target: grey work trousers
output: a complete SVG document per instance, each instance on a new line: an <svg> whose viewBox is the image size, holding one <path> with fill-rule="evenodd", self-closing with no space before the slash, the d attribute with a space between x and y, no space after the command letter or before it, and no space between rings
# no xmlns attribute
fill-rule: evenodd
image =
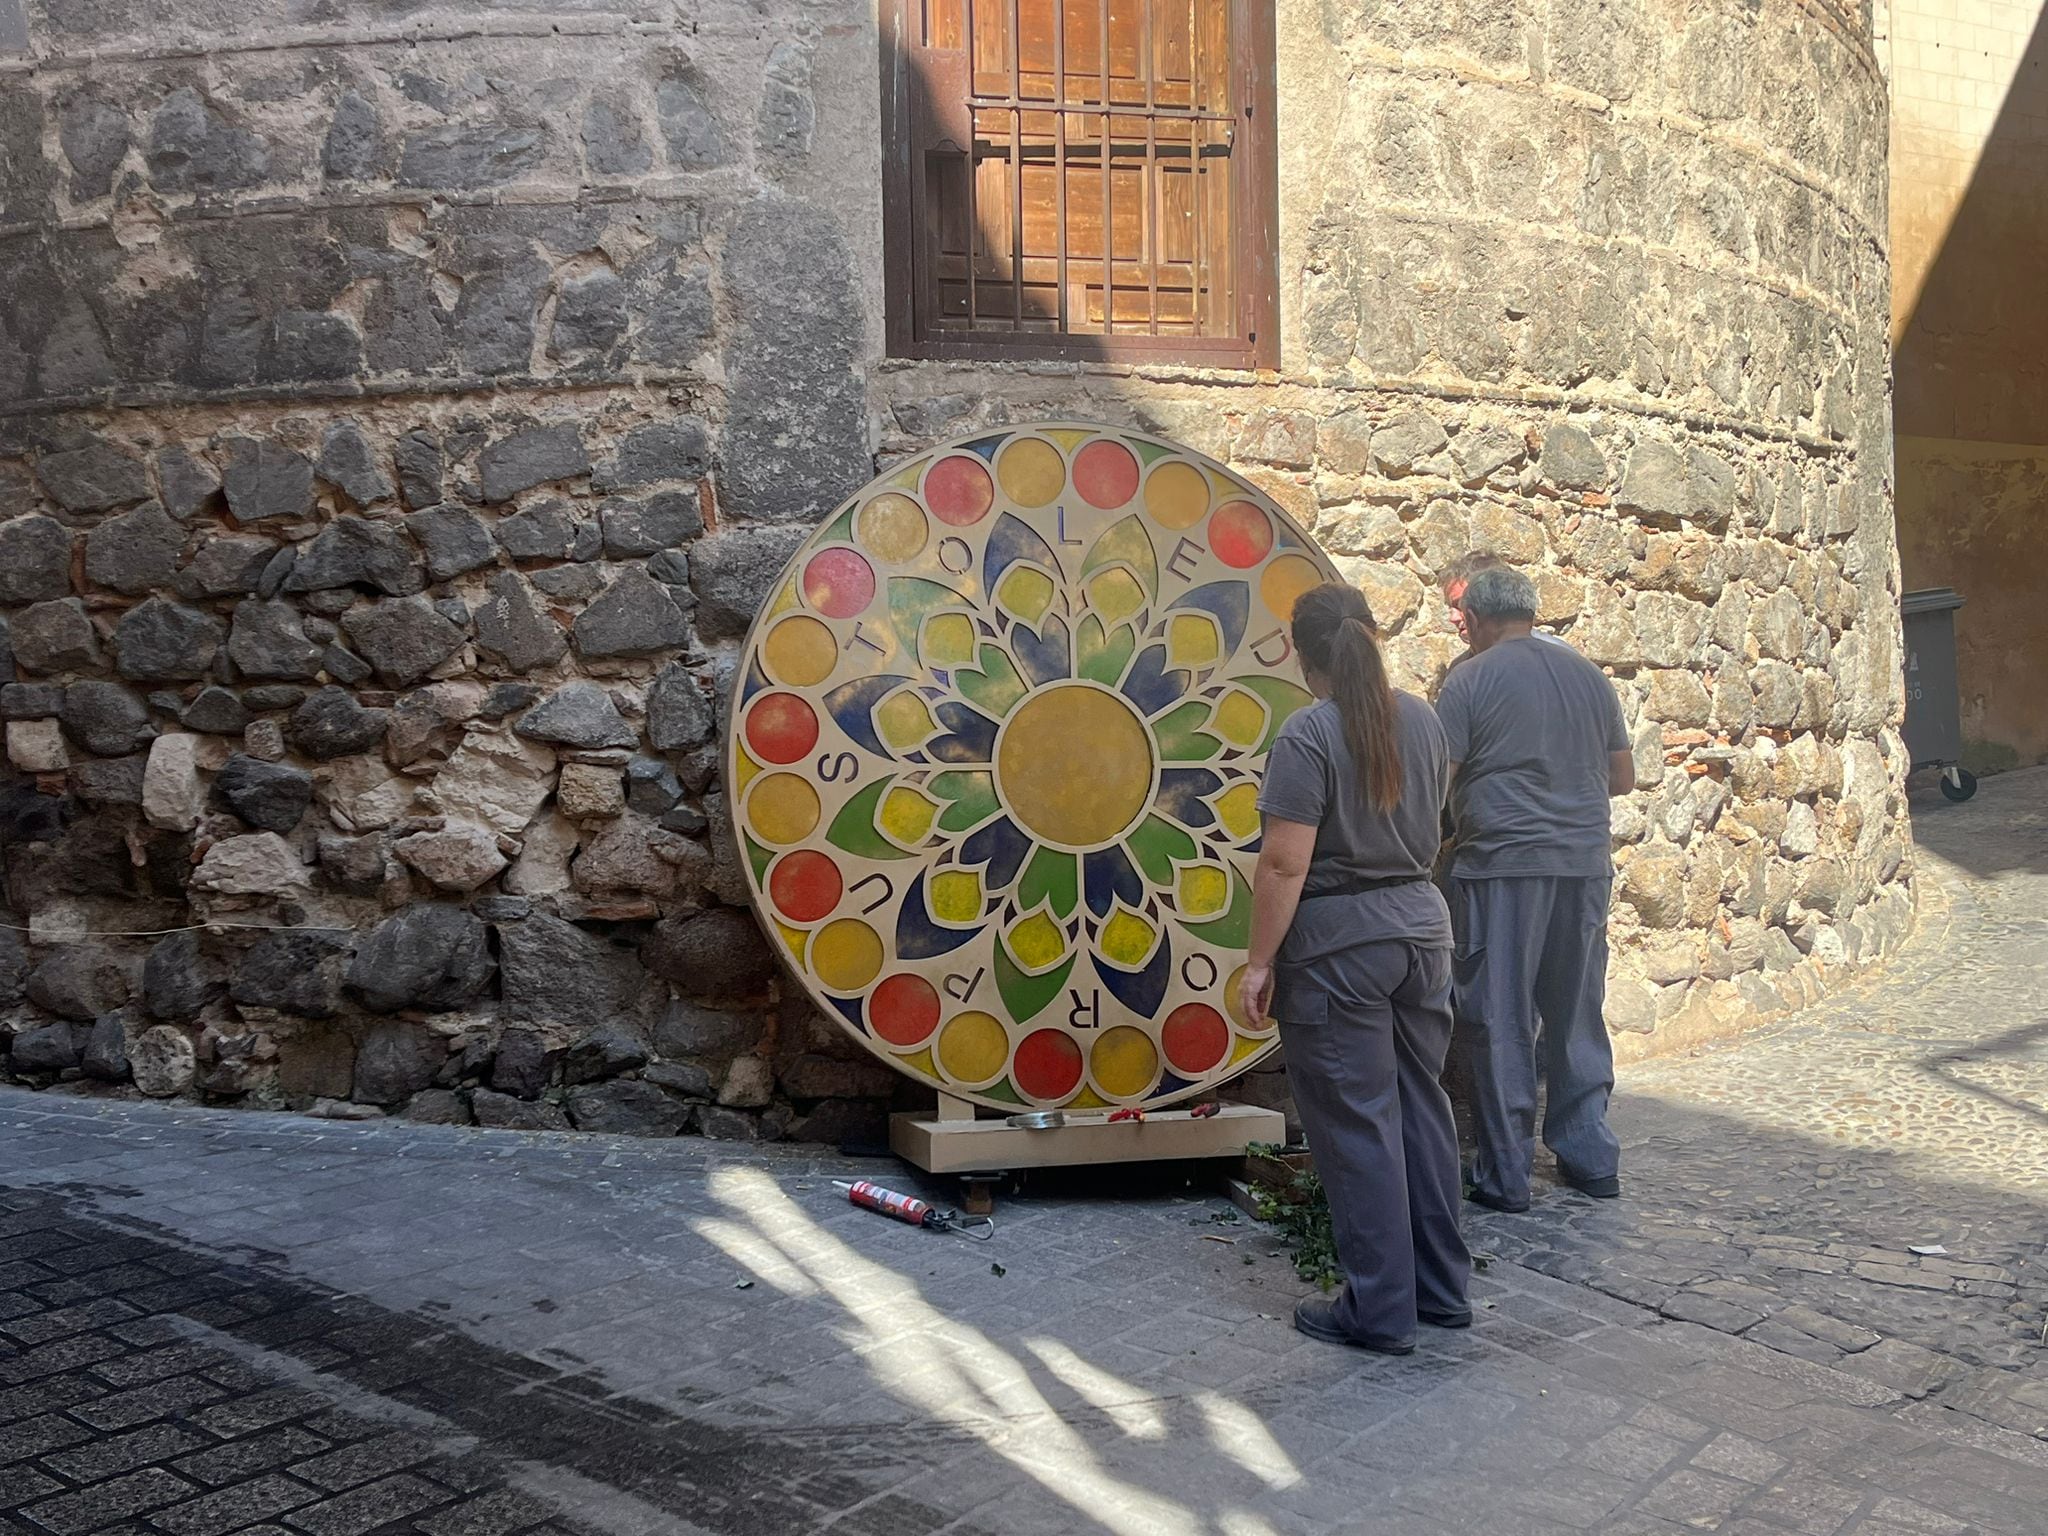
<svg viewBox="0 0 2048 1536"><path fill-rule="evenodd" d="M1419 1314L1448 1317L1467 1313L1470 1258L1458 1227L1460 1188L1457 1143L1450 1103L1439 1082L1451 1035L1450 950L1442 944L1384 941L1360 944L1278 969L1274 999L1294 1099L1331 1209L1336 1250L1346 1279L1335 1320L1350 1335L1383 1345L1413 1342Z"/></svg>
<svg viewBox="0 0 2048 1536"><path fill-rule="evenodd" d="M1614 1078L1612 1049L1603 1017L1611 879L1607 877L1530 877L1453 878L1451 900L1456 943L1454 998L1459 1052L1466 1070L1477 1144L1471 1182L1489 1201L1516 1207L1529 1201L1540 1052L1545 1104L1543 1137L1566 1177L1583 1181L1617 1174L1620 1147L1605 1118Z"/></svg>

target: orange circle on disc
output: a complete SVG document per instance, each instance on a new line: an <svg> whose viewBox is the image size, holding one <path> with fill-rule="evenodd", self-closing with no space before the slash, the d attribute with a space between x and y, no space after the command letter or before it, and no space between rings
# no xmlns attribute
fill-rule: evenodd
<svg viewBox="0 0 2048 1536"><path fill-rule="evenodd" d="M928 471L924 486L924 500L932 514L951 526L969 526L980 521L990 510L994 497L993 483L986 468L978 458L967 455L953 455L941 460Z"/></svg>
<svg viewBox="0 0 2048 1536"><path fill-rule="evenodd" d="M1161 1044L1168 1063L1177 1074L1189 1078L1199 1077L1220 1065L1229 1047L1230 1027L1215 1009L1200 1003L1186 1003L1169 1014L1161 1030Z"/></svg>
<svg viewBox="0 0 2048 1536"><path fill-rule="evenodd" d="M1128 504L1136 494L1139 480L1139 469L1134 455L1119 443L1099 439L1083 448L1074 460L1073 479L1077 493L1097 509L1112 510Z"/></svg>
<svg viewBox="0 0 2048 1536"><path fill-rule="evenodd" d="M1291 621L1296 603L1303 594L1323 582L1323 576L1319 569L1303 555L1284 554L1273 560L1262 574L1260 581L1261 602L1281 621Z"/></svg>
<svg viewBox="0 0 2048 1536"><path fill-rule="evenodd" d="M1209 527L1209 543L1218 559L1233 568L1246 569L1259 563L1271 550L1274 540L1271 520L1262 509L1247 501L1232 501L1219 508L1212 516Z"/></svg>
<svg viewBox="0 0 2048 1536"><path fill-rule="evenodd" d="M747 745L757 760L780 765L790 764L808 755L818 740L819 725L813 708L801 697L788 693L770 693L759 697L748 714L745 730Z"/></svg>
<svg viewBox="0 0 2048 1536"><path fill-rule="evenodd" d="M1027 1097L1038 1100L1058 1100L1068 1097L1080 1083L1083 1067L1082 1053L1077 1043L1064 1032L1053 1029L1040 1029L1025 1037L1016 1050L1012 1071L1016 1088Z"/></svg>
<svg viewBox="0 0 2048 1536"><path fill-rule="evenodd" d="M797 850L782 857L769 873L768 884L770 898L777 910L792 923L808 924L827 916L839 903L843 890L843 880L837 865L825 854L812 850Z"/></svg>
<svg viewBox="0 0 2048 1536"><path fill-rule="evenodd" d="M832 618L849 618L863 611L875 597L876 580L872 565L858 552L849 548L835 547L822 550L813 556L805 566L802 583L805 598L812 608Z"/></svg>
<svg viewBox="0 0 2048 1536"><path fill-rule="evenodd" d="M937 991L922 977L906 972L885 978L870 995L867 1006L870 1024L876 1035L890 1045L905 1048L921 1044L931 1035L939 1021L941 1006Z"/></svg>

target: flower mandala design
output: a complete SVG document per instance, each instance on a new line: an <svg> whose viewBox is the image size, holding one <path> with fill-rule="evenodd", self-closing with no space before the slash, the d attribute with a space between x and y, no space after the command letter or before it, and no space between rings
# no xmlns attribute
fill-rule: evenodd
<svg viewBox="0 0 2048 1536"><path fill-rule="evenodd" d="M1242 1070L1275 1043L1237 1014L1235 982L1249 937L1258 773L1280 724L1308 700L1285 628L1297 596L1335 575L1312 543L1271 500L1211 461L1163 442L1095 427L1049 425L956 441L877 481L840 509L794 556L748 638L727 761L745 867L762 918L813 995L876 1055L955 1094L995 1107L1159 1104L1197 1093Z"/></svg>

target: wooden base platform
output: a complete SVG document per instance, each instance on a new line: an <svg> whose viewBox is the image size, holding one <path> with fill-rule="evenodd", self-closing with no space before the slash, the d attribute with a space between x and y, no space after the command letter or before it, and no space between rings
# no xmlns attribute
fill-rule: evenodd
<svg viewBox="0 0 2048 1536"><path fill-rule="evenodd" d="M937 1115L898 1113L890 1118L890 1148L920 1170L937 1174L991 1173L1031 1168L1140 1161L1238 1157L1254 1142L1284 1143L1286 1136L1285 1118L1279 1111L1243 1105L1223 1105L1214 1115L1198 1118L1185 1109L1150 1112L1143 1121L1109 1123L1106 1112L1071 1114L1063 1126L1038 1131L1009 1126L1004 1118L976 1118L973 1104L942 1094Z"/></svg>

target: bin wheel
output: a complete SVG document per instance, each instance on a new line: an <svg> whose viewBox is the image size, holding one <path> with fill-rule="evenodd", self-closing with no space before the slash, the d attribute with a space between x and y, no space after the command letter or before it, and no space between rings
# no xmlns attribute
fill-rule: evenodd
<svg viewBox="0 0 2048 1536"><path fill-rule="evenodd" d="M1978 787L1977 777L1968 770L1958 768L1953 770L1954 778L1945 773L1940 782L1941 793L1952 802L1965 802L1973 797Z"/></svg>

